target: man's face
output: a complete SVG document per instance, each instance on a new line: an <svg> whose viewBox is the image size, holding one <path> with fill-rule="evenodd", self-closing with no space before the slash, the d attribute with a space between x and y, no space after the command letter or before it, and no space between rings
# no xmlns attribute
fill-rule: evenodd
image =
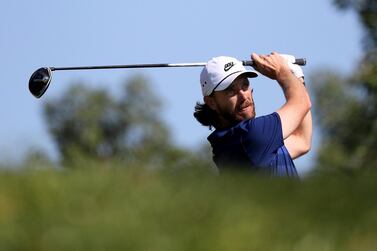
<svg viewBox="0 0 377 251"><path fill-rule="evenodd" d="M252 94L253 90L249 86L249 81L246 77L241 75L233 81L233 83L226 89L222 91L215 91L211 96L207 97L206 102L211 108L217 112L220 117L220 121L223 127L231 126L236 124L246 119L255 118L255 108Z"/></svg>

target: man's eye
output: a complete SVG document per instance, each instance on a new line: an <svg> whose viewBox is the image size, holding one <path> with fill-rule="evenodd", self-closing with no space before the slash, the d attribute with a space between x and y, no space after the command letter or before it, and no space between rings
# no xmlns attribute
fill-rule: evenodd
<svg viewBox="0 0 377 251"><path fill-rule="evenodd" d="M227 92L227 94L231 96L235 95L236 91L234 88L230 88Z"/></svg>
<svg viewBox="0 0 377 251"><path fill-rule="evenodd" d="M231 89L230 90L229 89L227 93L229 94L227 95L231 95L235 92Z"/></svg>

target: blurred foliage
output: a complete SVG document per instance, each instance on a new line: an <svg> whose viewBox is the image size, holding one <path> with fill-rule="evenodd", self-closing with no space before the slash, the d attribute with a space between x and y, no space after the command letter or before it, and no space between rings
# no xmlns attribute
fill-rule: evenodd
<svg viewBox="0 0 377 251"><path fill-rule="evenodd" d="M21 173L5 172L0 173L0 249L9 251L24 250L71 250L153 250L157 251L196 250L282 250L340 250L344 251L375 250L377 243L377 204L375 197L377 190L376 174L355 173L326 175L318 174L301 182L289 179L274 179L237 173L228 173L218 176L194 172L195 166L185 173L170 173L147 170L138 166L125 169L114 165L110 168L88 167L88 170L25 171Z"/></svg>
<svg viewBox="0 0 377 251"><path fill-rule="evenodd" d="M33 170L50 169L54 164L51 160L50 158L45 151L38 149L30 149L26 154L22 162L21 166L18 166L18 168L25 169Z"/></svg>
<svg viewBox="0 0 377 251"><path fill-rule="evenodd" d="M354 168L373 169L377 168L377 36L377 2L368 0L334 0L336 6L343 10L351 9L357 14L364 30L364 54L358 65L351 76L342 76L342 74L328 69L323 70L319 70L312 75L311 81L311 85L315 93L315 108L318 122L321 127L323 134L323 141L319 150L317 165L322 168Z"/></svg>
<svg viewBox="0 0 377 251"><path fill-rule="evenodd" d="M350 9L356 12L362 25L364 28L365 34L364 45L369 49L376 49L377 41L377 2L374 0L333 0L333 2L339 9L344 10L348 10Z"/></svg>
<svg viewBox="0 0 377 251"><path fill-rule="evenodd" d="M101 163L105 166L117 163L125 166L137 164L154 168L159 168L167 166L174 167L170 164L175 163L175 169L181 169L190 162L195 162L200 166L212 167L210 155L200 154L175 146L172 142L168 127L163 122L161 118L163 105L160 99L151 88L147 80L139 74L125 81L123 88L116 96L112 95L105 89L94 88L79 84L73 85L64 93L60 97L52 99L45 103L44 112L46 123L60 153L62 165L73 168L84 167L91 163Z"/></svg>

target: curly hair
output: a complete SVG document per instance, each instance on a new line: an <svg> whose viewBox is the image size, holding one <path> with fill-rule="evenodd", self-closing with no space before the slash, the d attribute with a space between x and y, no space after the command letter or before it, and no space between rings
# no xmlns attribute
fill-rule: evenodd
<svg viewBox="0 0 377 251"><path fill-rule="evenodd" d="M212 110L207 104L203 103L197 102L195 106L195 110L193 114L193 115L199 123L200 123L204 126L208 126L211 131L213 127L216 128L218 124L218 116L216 112L217 111Z"/></svg>

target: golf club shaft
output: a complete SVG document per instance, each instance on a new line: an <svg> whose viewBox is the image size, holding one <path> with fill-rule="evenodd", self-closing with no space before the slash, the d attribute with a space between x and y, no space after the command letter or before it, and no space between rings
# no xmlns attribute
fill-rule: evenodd
<svg viewBox="0 0 377 251"><path fill-rule="evenodd" d="M89 66L67 67L50 67L48 68L52 71L73 70L82 70L103 69L109 69L130 68L151 68L172 67L194 67L205 66L207 62L200 62L198 63L169 63L147 64L139 64L119 65L115 65L93 66ZM304 58L297 58L294 63L302 66L306 65L306 59ZM242 65L247 66L253 66L254 61L250 60L246 60L241 62L244 64Z"/></svg>
<svg viewBox="0 0 377 251"><path fill-rule="evenodd" d="M67 70L82 70L101 69L109 69L130 68L151 68L172 67L194 67L203 66L207 63L178 63L174 64L164 63L158 63L156 64L139 64L119 65L114 65L94 66L89 66L69 67L50 67L51 72L52 71Z"/></svg>

